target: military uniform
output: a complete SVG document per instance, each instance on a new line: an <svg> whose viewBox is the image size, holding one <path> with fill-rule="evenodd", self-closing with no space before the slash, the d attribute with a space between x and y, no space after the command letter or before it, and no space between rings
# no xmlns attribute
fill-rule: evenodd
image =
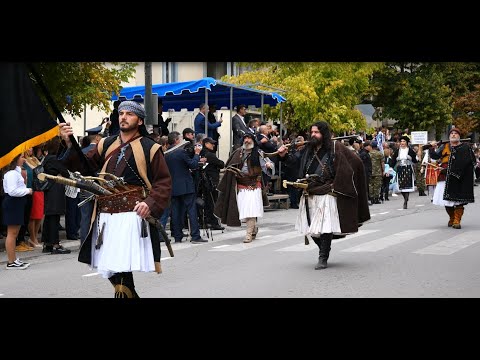
<svg viewBox="0 0 480 360"><path fill-rule="evenodd" d="M369 185L369 191L371 198L372 204L379 203L379 199L382 182L382 178L384 166L384 158L381 152L377 148L373 148L369 154L371 159L372 167L372 173Z"/></svg>
<svg viewBox="0 0 480 360"><path fill-rule="evenodd" d="M426 196L425 191L426 184L425 183L425 178L424 174L421 170L423 166L424 165L419 162L418 161L415 165L415 174L416 176L415 181L419 194L419 196Z"/></svg>

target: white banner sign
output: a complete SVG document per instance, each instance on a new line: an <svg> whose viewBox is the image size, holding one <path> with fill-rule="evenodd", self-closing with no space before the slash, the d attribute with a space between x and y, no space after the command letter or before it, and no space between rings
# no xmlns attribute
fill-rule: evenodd
<svg viewBox="0 0 480 360"><path fill-rule="evenodd" d="M423 145L428 143L428 131L412 131L411 134L411 144L423 144Z"/></svg>

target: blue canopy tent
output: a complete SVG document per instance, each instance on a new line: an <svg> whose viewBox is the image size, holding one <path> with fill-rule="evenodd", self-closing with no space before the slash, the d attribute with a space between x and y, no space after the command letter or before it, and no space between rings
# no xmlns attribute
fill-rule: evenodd
<svg viewBox="0 0 480 360"><path fill-rule="evenodd" d="M273 106L286 101L284 97L276 93L228 83L209 77L197 80L181 82L152 85L152 94L157 94L162 100L164 109L173 109L177 111L184 109L192 111L202 103L213 103L217 105L217 108L228 107L232 112L234 99L236 105L240 104L253 105L262 109L261 117L263 121L263 105L266 104ZM145 94L145 86L135 86L122 88L119 96L113 95L111 100L130 100L143 101ZM207 123L205 132L207 134Z"/></svg>
<svg viewBox="0 0 480 360"><path fill-rule="evenodd" d="M204 89L209 90L208 95L209 102L217 104L217 108L225 106L230 108L230 97L232 88L234 97L236 103L240 104L253 105L260 107L264 104L274 106L278 103L285 102L285 98L277 93L254 89L250 87L226 83L210 77L207 77L202 79L191 81L161 84L152 85L152 94L157 94L162 100L164 108L173 109L180 111L183 107L190 111L198 107L200 103L205 102L205 94L199 90ZM124 100L143 99L145 92L145 86L134 86L121 89L120 96L113 95L111 100Z"/></svg>

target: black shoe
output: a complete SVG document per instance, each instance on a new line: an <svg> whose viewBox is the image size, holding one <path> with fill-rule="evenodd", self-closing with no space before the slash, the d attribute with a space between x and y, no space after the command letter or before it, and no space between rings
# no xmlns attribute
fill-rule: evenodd
<svg viewBox="0 0 480 360"><path fill-rule="evenodd" d="M181 243L182 241L182 239L175 239L174 242L177 243Z"/></svg>
<svg viewBox="0 0 480 360"><path fill-rule="evenodd" d="M63 226L59 224L59 228L58 226L59 231L65 231L65 227L63 227Z"/></svg>
<svg viewBox="0 0 480 360"><path fill-rule="evenodd" d="M44 245L42 251L42 253L51 253L53 249L53 246L48 246Z"/></svg>
<svg viewBox="0 0 480 360"><path fill-rule="evenodd" d="M215 225L211 225L210 229L213 230L222 230L226 229L224 227L217 224Z"/></svg>
<svg viewBox="0 0 480 360"><path fill-rule="evenodd" d="M403 205L403 209L407 209L407 202L405 201Z"/></svg>
<svg viewBox="0 0 480 360"><path fill-rule="evenodd" d="M51 254L67 254L71 253L71 250L67 249L60 245L59 247L54 247L51 252Z"/></svg>
<svg viewBox="0 0 480 360"><path fill-rule="evenodd" d="M79 240L79 236L67 236L66 239L69 240Z"/></svg>
<svg viewBox="0 0 480 360"><path fill-rule="evenodd" d="M201 238L197 239L193 239L189 242L196 244L197 243L207 243L208 241L208 240Z"/></svg>
<svg viewBox="0 0 480 360"><path fill-rule="evenodd" d="M324 269L328 267L327 264L327 260L325 259L319 258L319 260L316 266L315 265L315 270L319 270Z"/></svg>

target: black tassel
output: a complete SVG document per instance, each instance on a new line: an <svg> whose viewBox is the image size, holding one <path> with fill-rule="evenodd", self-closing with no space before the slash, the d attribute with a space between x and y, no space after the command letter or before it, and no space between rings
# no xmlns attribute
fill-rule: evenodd
<svg viewBox="0 0 480 360"><path fill-rule="evenodd" d="M141 224L141 237L144 238L148 237L148 222L144 219L142 219Z"/></svg>
<svg viewBox="0 0 480 360"><path fill-rule="evenodd" d="M104 222L101 227L101 229L97 238L96 245L95 244L95 249L100 249L103 243L103 233L106 223L107 222Z"/></svg>

